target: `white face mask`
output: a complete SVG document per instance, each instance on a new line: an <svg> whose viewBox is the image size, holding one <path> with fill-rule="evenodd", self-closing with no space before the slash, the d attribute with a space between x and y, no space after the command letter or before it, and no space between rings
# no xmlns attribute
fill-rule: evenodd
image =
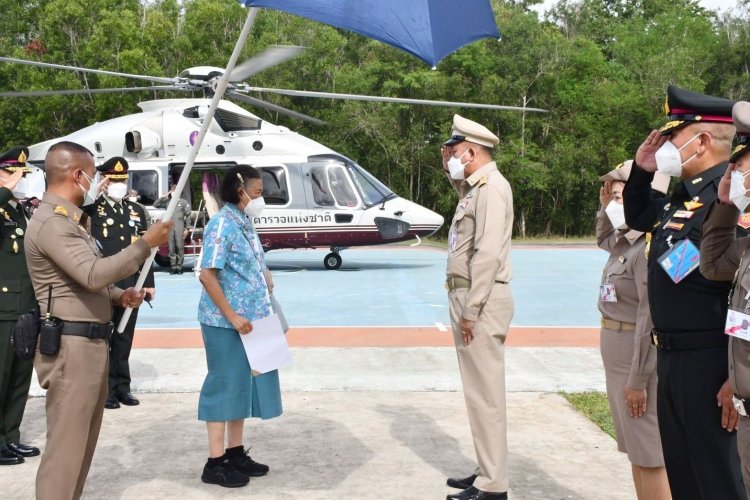
<svg viewBox="0 0 750 500"><path fill-rule="evenodd" d="M26 197L28 190L28 180L23 176L18 182L15 188L11 191L13 195L16 199L22 199Z"/></svg>
<svg viewBox="0 0 750 500"><path fill-rule="evenodd" d="M468 149L457 158L452 156L447 163L449 170L450 177L455 180L463 180L465 177L464 171L465 167L468 163L462 164L460 160L469 150Z"/></svg>
<svg viewBox="0 0 750 500"><path fill-rule="evenodd" d="M612 200L605 208L605 212L612 224L615 229L619 229L621 227L625 225L624 205Z"/></svg>
<svg viewBox="0 0 750 500"><path fill-rule="evenodd" d="M92 204L96 199L98 192L98 188L100 176L100 173L97 171L93 179L88 176L85 172L82 172L85 177L86 177L90 184L88 190L84 189L79 182L78 184L79 188L83 191L84 195L84 199L81 206L84 207Z"/></svg>
<svg viewBox="0 0 750 500"><path fill-rule="evenodd" d="M750 171L743 173L735 170L731 173L731 177L729 197L732 202L736 205L740 212L744 212L747 207L750 203L750 197L747 196L747 190L745 187L745 178L750 175Z"/></svg>
<svg viewBox="0 0 750 500"><path fill-rule="evenodd" d="M665 142L661 148L655 154L655 159L657 166L657 170L663 174L675 177L682 177L683 166L697 156L697 153L692 156L683 162L680 155L680 151L702 134L699 133L694 136L681 147L678 150L671 141Z"/></svg>
<svg viewBox="0 0 750 500"><path fill-rule="evenodd" d="M253 199L244 207L243 211L247 216L252 218L257 217L261 214L265 207L265 202L263 196Z"/></svg>
<svg viewBox="0 0 750 500"><path fill-rule="evenodd" d="M120 202L124 198L127 193L127 184L120 182L116 182L118 183L113 183L107 186L107 195L115 201Z"/></svg>

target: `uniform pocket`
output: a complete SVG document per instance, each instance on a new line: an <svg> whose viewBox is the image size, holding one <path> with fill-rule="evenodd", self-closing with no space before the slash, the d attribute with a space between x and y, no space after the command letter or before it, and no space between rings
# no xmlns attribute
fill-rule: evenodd
<svg viewBox="0 0 750 500"><path fill-rule="evenodd" d="M13 315L14 317L20 315L21 299L21 285L19 279L2 279L0 282L0 317L8 315Z"/></svg>

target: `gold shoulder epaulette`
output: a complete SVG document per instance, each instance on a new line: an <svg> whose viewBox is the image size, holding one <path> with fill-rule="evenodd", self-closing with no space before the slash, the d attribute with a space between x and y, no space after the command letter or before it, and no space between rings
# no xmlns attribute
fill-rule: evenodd
<svg viewBox="0 0 750 500"><path fill-rule="evenodd" d="M59 214L67 217L68 216L68 212L67 210L64 206L58 205L54 208L54 213L57 214Z"/></svg>

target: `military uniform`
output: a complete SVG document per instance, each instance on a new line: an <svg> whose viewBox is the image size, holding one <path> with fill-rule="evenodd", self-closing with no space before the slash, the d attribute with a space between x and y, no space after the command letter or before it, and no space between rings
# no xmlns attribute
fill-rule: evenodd
<svg viewBox="0 0 750 500"><path fill-rule="evenodd" d="M90 233L99 244L103 257L113 256L137 241L148 226L146 214L142 206L125 198L117 200L112 198L105 193L93 204L84 208L91 220ZM138 404L138 400L131 395L129 361L137 318L138 309L134 309L123 332L114 334L109 345L109 389L107 401L108 408L117 408L120 402L131 405ZM114 182L127 182L129 165L124 158L115 157L96 168ZM138 278L138 272L114 284L118 287L124 289L135 286ZM125 311L123 307L113 306L113 323L118 325ZM150 270L142 287L154 288L154 274Z"/></svg>
<svg viewBox="0 0 750 500"><path fill-rule="evenodd" d="M493 161L478 169L457 186L460 199L453 218L449 234L449 250L446 273L452 327L469 419L478 465L473 485L478 491L499 494L508 491L508 462L504 350L505 339L514 311L514 300L508 284L511 278L510 247L513 222L513 204L511 187ZM445 145L456 144L465 141L489 147L496 145L500 140L483 126L456 115L453 124L452 137ZM475 322L472 342L467 346L463 345L460 318Z"/></svg>
<svg viewBox="0 0 750 500"><path fill-rule="evenodd" d="M191 213L191 208L189 203L183 198L179 198L172 217L174 225L170 232L168 243L169 247L170 266L173 273L182 273L182 268L184 260L184 229L188 226ZM156 200L153 205L156 208L166 208L169 203L171 195L168 194Z"/></svg>
<svg viewBox="0 0 750 500"><path fill-rule="evenodd" d="M718 184L728 164L724 161L690 178L682 179L669 197L652 197L651 186L654 174L644 171L634 163L623 193L627 227L649 233L648 291L652 321L654 325L653 340L657 348L657 395L658 417L664 455L671 491L675 499L745 499L736 446L736 435L720 427L722 410L717 404L716 396L728 376L726 359L727 337L723 333L730 282L709 281L696 268L676 283L660 263L671 248L687 249L690 241L700 251L700 228L709 206L716 200ZM700 95L670 86L667 105L669 121L660 131L666 135L697 120L730 124L732 101ZM674 267L667 263L666 267L673 271Z"/></svg>
<svg viewBox="0 0 750 500"><path fill-rule="evenodd" d="M627 454L631 463L643 467L664 467L664 462L657 419L656 388L656 350L651 344L651 322L647 289L647 274L646 239L643 232L628 229L625 225L616 229L602 206L597 215L596 236L599 247L610 254L602 273L598 306L602 316L600 338L600 348L605 374L608 399L615 427L618 450ZM626 385L637 390L646 390L647 398L646 410L640 418L632 418L622 393ZM625 182L630 174L632 162L628 161L601 177L600 180ZM652 186L665 194L669 184L669 177L660 174Z"/></svg>
<svg viewBox="0 0 750 500"><path fill-rule="evenodd" d="M23 457L12 449L18 445L20 440L20 426L28 397L33 365L30 360L23 360L15 356L10 340L11 333L20 315L28 312L37 306L26 263L24 251L24 242L27 225L27 214L23 207L8 188L0 187L0 463L6 465L24 462ZM0 168L10 173L20 169L28 173L25 161L29 151L25 148L19 147L0 155ZM25 456L39 455L39 449L33 448Z"/></svg>
<svg viewBox="0 0 750 500"><path fill-rule="evenodd" d="M112 330L112 303L120 300L123 290L110 285L135 273L151 252L143 238L111 257L103 258L95 241L84 228L87 217L82 210L65 199L47 192L29 224L26 239L26 255L30 274L41 310L47 311L64 321L59 352L54 355L42 355L37 348L34 364L41 387L46 389L47 442L37 475L36 494L38 500L80 499L95 448L101 424L107 390L108 337ZM52 286L52 302L48 304L48 288Z"/></svg>
<svg viewBox="0 0 750 500"><path fill-rule="evenodd" d="M746 319L745 315L750 314L750 253L747 248L750 240L747 236L737 237L737 226L744 228L750 227L750 214L745 214L741 216L735 205L717 201L710 207L703 224L701 240L702 249L700 269L705 278L726 281L734 279L734 284L730 294L729 307L736 319L725 324L725 329L729 330ZM738 449L741 459L743 476L746 492L750 498L750 418L748 418L750 407L750 337L746 328L736 336L732 335L728 338L729 379L735 393L735 405L739 405L741 414L738 435ZM734 162L750 151L750 102L738 102L734 108L734 120L737 128L738 144L730 158L730 162ZM746 158L750 160L750 154Z"/></svg>

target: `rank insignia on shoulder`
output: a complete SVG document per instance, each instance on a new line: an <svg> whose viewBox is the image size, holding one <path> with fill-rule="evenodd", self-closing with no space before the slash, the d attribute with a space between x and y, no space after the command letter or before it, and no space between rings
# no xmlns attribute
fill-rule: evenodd
<svg viewBox="0 0 750 500"><path fill-rule="evenodd" d="M59 205L54 208L54 213L57 214L62 215L67 217L68 216L68 212L66 208L63 206Z"/></svg>
<svg viewBox="0 0 750 500"><path fill-rule="evenodd" d="M664 228L666 229L670 229L678 231L682 229L685 225L683 223L679 223L671 220L665 224Z"/></svg>
<svg viewBox="0 0 750 500"><path fill-rule="evenodd" d="M694 214L694 212L687 210L677 210L674 215L675 219L676 218L690 219Z"/></svg>
<svg viewBox="0 0 750 500"><path fill-rule="evenodd" d="M745 213L747 214L742 214L739 218L737 225L743 228L744 229L750 229L750 213Z"/></svg>

